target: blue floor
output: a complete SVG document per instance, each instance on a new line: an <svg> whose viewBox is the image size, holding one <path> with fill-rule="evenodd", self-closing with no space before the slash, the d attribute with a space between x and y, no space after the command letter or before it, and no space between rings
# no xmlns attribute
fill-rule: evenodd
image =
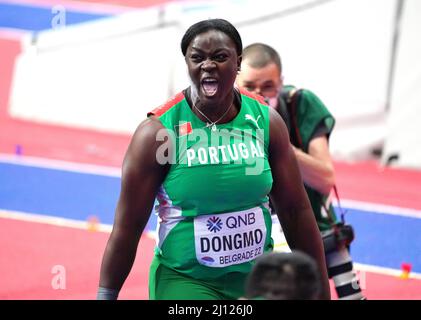
<svg viewBox="0 0 421 320"><path fill-rule="evenodd" d="M0 209L18 211L48 215L80 220L86 220L89 216L97 215L102 223L113 224L114 213L120 189L120 178L111 177L24 166L5 163L0 163ZM421 272L421 219L388 215L346 208L348 212L345 219L355 227L356 239L352 245L351 254L355 262L399 269L403 262L411 263L415 272ZM152 215L147 227L148 230L155 230L156 222L156 216Z"/></svg>
<svg viewBox="0 0 421 320"><path fill-rule="evenodd" d="M415 272L421 272L421 219L383 214L381 214L347 208L349 212L346 217L346 221L354 226L356 237L351 247L351 254L355 261L361 263L386 267L400 269L403 262L411 263Z"/></svg>
<svg viewBox="0 0 421 320"><path fill-rule="evenodd" d="M120 179L111 177L83 174L78 173L7 164L0 164L0 207L3 209L44 214L80 220L84 220L91 215L96 215L101 217L101 222L109 224L113 222L114 211L118 197L120 185Z"/></svg>

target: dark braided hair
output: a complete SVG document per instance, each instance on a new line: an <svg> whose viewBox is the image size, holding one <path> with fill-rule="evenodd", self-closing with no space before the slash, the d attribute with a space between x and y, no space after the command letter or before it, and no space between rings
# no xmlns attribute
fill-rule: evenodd
<svg viewBox="0 0 421 320"><path fill-rule="evenodd" d="M208 19L196 23L189 27L185 33L182 39L181 44L181 49L184 56L186 55L187 49L193 39L198 35L202 33L206 32L210 30L217 30L222 32L229 36L235 44L236 48L236 51L239 56L242 54L242 42L241 37L236 28L229 22L223 19Z"/></svg>

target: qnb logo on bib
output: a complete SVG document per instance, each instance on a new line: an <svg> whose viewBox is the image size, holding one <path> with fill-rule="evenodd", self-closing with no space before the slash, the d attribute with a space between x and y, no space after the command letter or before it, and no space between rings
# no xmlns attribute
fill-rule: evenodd
<svg viewBox="0 0 421 320"><path fill-rule="evenodd" d="M195 245L197 259L199 263L211 267L223 267L243 263L254 259L263 253L266 236L266 227L261 207L257 207L247 210L238 212L226 213L215 215L207 215L196 217L194 221Z"/></svg>
<svg viewBox="0 0 421 320"><path fill-rule="evenodd" d="M208 230L212 232L216 232L221 230L222 228L222 222L220 218L214 216L214 217L209 218L207 224Z"/></svg>

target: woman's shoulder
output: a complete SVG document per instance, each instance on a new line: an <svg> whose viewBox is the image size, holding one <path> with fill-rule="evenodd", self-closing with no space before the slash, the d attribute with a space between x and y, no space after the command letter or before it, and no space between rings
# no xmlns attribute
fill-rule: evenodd
<svg viewBox="0 0 421 320"><path fill-rule="evenodd" d="M161 122L156 116L151 115L140 123L136 129L132 137L132 143L140 146L144 146L154 144L157 140L160 131L165 129L164 125Z"/></svg>
<svg viewBox="0 0 421 320"><path fill-rule="evenodd" d="M183 101L185 98L185 91L181 91L171 97L164 103L150 111L147 114L148 117L153 116L159 118L167 113L173 108Z"/></svg>
<svg viewBox="0 0 421 320"><path fill-rule="evenodd" d="M263 97L254 93L251 92L241 87L236 87L236 92L242 97L246 97L262 105L267 106L268 106Z"/></svg>
<svg viewBox="0 0 421 320"><path fill-rule="evenodd" d="M246 90L247 89L239 88L235 91L242 106L246 110L243 112L251 114L256 118L260 116L264 119L264 123L268 124L269 120L269 110L270 108L262 96L253 93Z"/></svg>

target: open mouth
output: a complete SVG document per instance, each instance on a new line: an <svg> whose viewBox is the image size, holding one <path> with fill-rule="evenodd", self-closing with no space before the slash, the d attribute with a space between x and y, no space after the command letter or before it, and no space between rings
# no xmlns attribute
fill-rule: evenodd
<svg viewBox="0 0 421 320"><path fill-rule="evenodd" d="M209 97L213 96L217 93L218 89L218 81L214 78L206 78L202 80L201 84L204 94Z"/></svg>

